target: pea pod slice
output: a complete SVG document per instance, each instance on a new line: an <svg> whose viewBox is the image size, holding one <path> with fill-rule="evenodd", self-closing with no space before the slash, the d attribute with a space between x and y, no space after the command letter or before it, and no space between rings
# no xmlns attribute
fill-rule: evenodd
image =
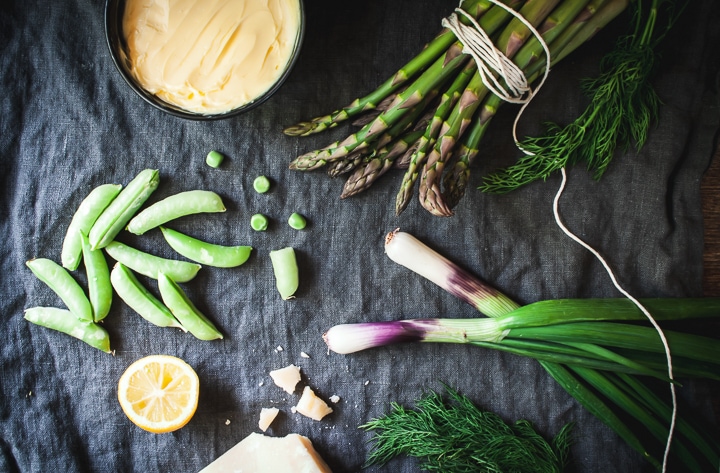
<svg viewBox="0 0 720 473"><path fill-rule="evenodd" d="M223 336L209 319L202 312L201 313L189 299L184 291L167 275L162 272L158 274L158 285L162 300L172 313L189 332L199 339L206 340L222 339Z"/></svg>
<svg viewBox="0 0 720 473"><path fill-rule="evenodd" d="M34 307L25 310L24 318L34 324L55 330L74 337L84 342L93 347L106 353L111 353L110 347L109 334L105 329L92 322L80 320L71 312L67 310L53 307Z"/></svg>
<svg viewBox="0 0 720 473"><path fill-rule="evenodd" d="M281 249L270 252L270 256L274 274L276 281L276 286L282 298L285 300L292 299L299 286L299 272L295 253L293 247L286 247Z"/></svg>
<svg viewBox="0 0 720 473"><path fill-rule="evenodd" d="M79 267L82 251L82 244L80 236L80 232L87 234L99 216L111 202L115 199L122 189L122 185L116 184L103 184L93 189L83 200L78 207L71 220L66 232L61 251L61 262L62 266L70 270L75 270Z"/></svg>
<svg viewBox="0 0 720 473"><path fill-rule="evenodd" d="M194 278L199 270L201 269L201 265L189 262L158 257L118 242L114 241L105 247L105 251L118 262L139 273L154 279L158 279L158 273L162 272L166 274L175 281L180 282L186 282Z"/></svg>
<svg viewBox="0 0 720 473"><path fill-rule="evenodd" d="M186 332L184 327L176 320L168 308L159 300L140 282L132 271L121 263L116 263L111 272L111 283L117 294L126 304L143 318L154 325L161 327L172 327L179 328Z"/></svg>
<svg viewBox="0 0 720 473"><path fill-rule="evenodd" d="M88 235L92 249L104 248L114 239L133 217L137 211L157 188L159 184L159 170L145 169L129 182L126 186L101 214L93 225Z"/></svg>
<svg viewBox="0 0 720 473"><path fill-rule="evenodd" d="M84 291L77 281L73 278L67 270L58 264L51 260L46 258L36 258L26 262L26 264L33 274L57 294L67 307L77 318L87 322L93 322L93 314L90 302Z"/></svg>
<svg viewBox="0 0 720 473"><path fill-rule="evenodd" d="M83 259L86 271L88 287L88 294L93 314L93 321L98 322L107 316L111 308L113 291L110 279L110 273L108 265L102 250L97 249L95 250L91 249L88 238L85 234L81 233L82 249Z"/></svg>
<svg viewBox="0 0 720 473"><path fill-rule="evenodd" d="M128 223L127 230L132 233L140 235L154 228L177 218L192 214L222 212L226 211L222 198L214 192L205 190L191 190L172 195L151 205L139 213Z"/></svg>
<svg viewBox="0 0 720 473"><path fill-rule="evenodd" d="M167 243L179 254L193 261L209 266L228 268L240 266L247 261L253 248L249 246L225 246L213 244L194 238L172 229L161 226L160 228Z"/></svg>

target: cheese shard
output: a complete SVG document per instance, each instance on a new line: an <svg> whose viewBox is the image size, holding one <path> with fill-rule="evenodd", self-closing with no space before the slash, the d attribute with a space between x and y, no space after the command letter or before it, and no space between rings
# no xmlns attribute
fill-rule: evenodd
<svg viewBox="0 0 720 473"><path fill-rule="evenodd" d="M295 407L297 412L303 415L318 421L327 415L333 412L333 409L328 406L323 400L319 398L309 386L306 386L300 399Z"/></svg>
<svg viewBox="0 0 720 473"><path fill-rule="evenodd" d="M297 365L292 364L282 368L268 372L275 384L283 389L290 394L293 394L298 383L301 380L300 369Z"/></svg>
<svg viewBox="0 0 720 473"><path fill-rule="evenodd" d="M262 408L261 410L260 417L258 425L260 429L264 432L268 429L271 424L278 414L280 409L272 407L273 408Z"/></svg>
<svg viewBox="0 0 720 473"><path fill-rule="evenodd" d="M271 437L256 433L252 433L199 472L202 473L277 473L281 472L314 473L332 473L330 468L315 450L309 438L296 434L290 434L284 437Z"/></svg>

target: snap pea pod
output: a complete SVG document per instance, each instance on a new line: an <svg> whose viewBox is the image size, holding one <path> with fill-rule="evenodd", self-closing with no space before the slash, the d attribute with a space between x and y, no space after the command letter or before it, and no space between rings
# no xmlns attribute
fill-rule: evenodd
<svg viewBox="0 0 720 473"><path fill-rule="evenodd" d="M223 336L210 320L201 312L197 308L187 296L185 292L167 275L162 272L158 274L158 285L162 300L172 313L189 332L199 339L204 340L209 340L222 339Z"/></svg>
<svg viewBox="0 0 720 473"><path fill-rule="evenodd" d="M205 265L217 267L228 268L240 266L247 261L253 248L249 246L226 246L213 244L194 238L172 229L162 226L160 228L167 243L177 252L181 255L191 260Z"/></svg>
<svg viewBox="0 0 720 473"><path fill-rule="evenodd" d="M67 307L77 318L87 322L93 322L93 314L90 302L83 289L64 267L47 258L36 258L26 262L26 264L33 274L57 294Z"/></svg>
<svg viewBox="0 0 720 473"><path fill-rule="evenodd" d="M71 220L66 232L61 251L61 262L62 266L70 270L76 270L80 262L82 251L82 243L80 237L80 232L87 234L99 216L116 197L122 189L122 185L116 184L103 184L93 189L83 200L78 207Z"/></svg>
<svg viewBox="0 0 720 473"><path fill-rule="evenodd" d="M113 291L110 279L110 273L107 262L101 249L92 250L87 235L81 232L82 252L87 277L88 289L88 294L93 314L93 321L98 322L106 317L110 310L112 302Z"/></svg>
<svg viewBox="0 0 720 473"><path fill-rule="evenodd" d="M151 205L132 218L128 224L127 231L139 235L143 234L149 230L180 217L192 214L222 212L226 211L222 198L214 192L205 190L191 190L172 195Z"/></svg>
<svg viewBox="0 0 720 473"><path fill-rule="evenodd" d="M25 310L24 318L34 324L58 331L74 337L84 342L93 347L106 353L111 353L110 346L109 335L107 331L95 323L78 319L75 314L67 310L53 307L34 307Z"/></svg>
<svg viewBox="0 0 720 473"><path fill-rule="evenodd" d="M187 331L175 318L167 307L159 300L140 282L132 271L121 263L116 263L111 272L111 283L117 294L126 304L143 318L154 325L161 327L174 327Z"/></svg>
<svg viewBox="0 0 720 473"><path fill-rule="evenodd" d="M118 242L114 241L105 247L105 251L114 259L131 269L139 273L154 279L158 279L158 273L162 272L166 274L175 281L180 282L186 282L194 278L201 267L199 264L183 261L164 258L156 256Z"/></svg>
<svg viewBox="0 0 720 473"><path fill-rule="evenodd" d="M271 263L276 281L276 286L282 298L286 300L293 298L296 291L299 285L299 272L295 253L293 247L286 247L282 249L276 250L270 252Z"/></svg>
<svg viewBox="0 0 720 473"><path fill-rule="evenodd" d="M134 178L127 185L98 217L88 234L92 249L104 248L114 239L133 217L137 211L155 190L159 184L159 170L145 169Z"/></svg>

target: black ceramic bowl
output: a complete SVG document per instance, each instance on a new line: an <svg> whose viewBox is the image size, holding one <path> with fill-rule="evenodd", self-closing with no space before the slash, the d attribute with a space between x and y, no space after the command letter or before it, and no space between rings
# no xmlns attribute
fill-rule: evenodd
<svg viewBox="0 0 720 473"><path fill-rule="evenodd" d="M186 119L197 120L214 120L227 118L235 116L257 107L266 101L279 89L290 73L299 55L304 36L305 18L303 0L299 0L300 8L300 26L291 57L287 64L285 69L273 85L264 93L252 101L226 112L214 114L204 114L186 110L167 102L147 91L138 83L130 72L129 61L126 54L127 48L122 26L123 16L126 0L107 0L105 7L105 29L107 43L114 63L125 81L134 92L151 105L169 114Z"/></svg>

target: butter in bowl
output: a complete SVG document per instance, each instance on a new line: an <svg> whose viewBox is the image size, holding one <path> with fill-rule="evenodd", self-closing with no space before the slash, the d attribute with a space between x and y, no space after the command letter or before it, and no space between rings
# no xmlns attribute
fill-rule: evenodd
<svg viewBox="0 0 720 473"><path fill-rule="evenodd" d="M205 120L231 117L251 109L266 101L284 82L298 57L304 33L304 12L302 0L107 0L105 14L106 36L113 61L129 86L148 103L170 114L188 119Z"/></svg>

